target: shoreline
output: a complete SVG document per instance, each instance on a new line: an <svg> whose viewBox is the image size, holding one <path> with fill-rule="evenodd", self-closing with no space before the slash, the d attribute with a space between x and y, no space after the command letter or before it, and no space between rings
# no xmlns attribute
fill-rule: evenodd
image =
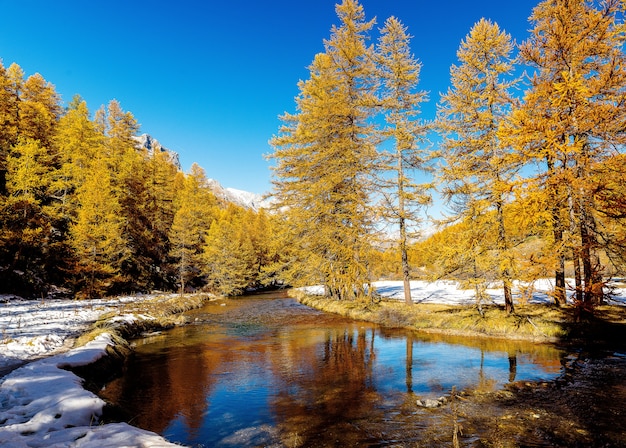
<svg viewBox="0 0 626 448"><path fill-rule="evenodd" d="M315 309L349 318L378 324L383 327L408 329L424 334L450 336L465 338L485 338L545 344L584 345L609 345L616 344L622 348L626 348L626 307L619 305L605 305L598 307L595 314L576 321L574 307L570 305L559 307L543 304L526 304L518 307L513 314L507 315L503 307L497 304L483 305L483 315L479 313L475 306L466 304L459 305L441 304L415 304L408 306L403 302L392 299L382 299L377 303L364 306L354 302L336 300L295 290L291 296L300 303Z"/></svg>
<svg viewBox="0 0 626 448"><path fill-rule="evenodd" d="M142 430L116 419L116 409L97 396L96 392L120 369L131 350L127 340L147 332L161 330L190 323L181 313L217 299L206 296L181 296L172 294L123 304L117 310L105 312L76 338L74 347L64 352L28 361L0 380L0 443L29 445L28 439L47 440L61 446L115 446L100 443L116 438L147 446L177 446L160 435ZM611 316L606 320L576 325L568 321L572 314L572 307L556 308L545 304L521 305L513 316L506 316L498 304L484 306L485 317L481 317L474 306L467 304L462 305L423 303L407 307L401 300L385 299L364 309L355 302L340 302L318 296L305 295L302 291L292 290L290 296L309 307L353 319L372 322L388 328L408 328L422 334L443 335L464 339L483 338L546 344L569 344L605 342L612 337L614 341L626 341L615 333L601 334L594 330L585 332L586 326L599 327L608 323L621 335L626 333L626 306L608 306L598 311ZM56 379L32 392L29 384L47 375L62 375L64 385ZM69 396L79 396L83 407L74 405L70 412L61 403ZM26 409L34 402L56 400L55 407ZM49 414L47 423L36 422L43 412ZM499 324L494 327L487 326L492 321ZM23 408L20 414L12 409ZM548 313L549 319L539 317ZM34 370L29 378L28 369ZM492 397L497 403L499 395Z"/></svg>
<svg viewBox="0 0 626 448"><path fill-rule="evenodd" d="M212 298L204 294L183 296L177 295L159 296L144 300L126 303L115 310L102 313L98 319L76 336L73 347L68 350L62 348L54 350L55 354L49 354L26 360L0 379L0 444L11 446L39 446L43 443L58 446L90 447L141 446L178 446L159 435L122 422L106 422L105 417L107 403L96 395L98 384L116 374L131 350L127 340L146 331L161 330L188 323L181 313L201 306Z"/></svg>

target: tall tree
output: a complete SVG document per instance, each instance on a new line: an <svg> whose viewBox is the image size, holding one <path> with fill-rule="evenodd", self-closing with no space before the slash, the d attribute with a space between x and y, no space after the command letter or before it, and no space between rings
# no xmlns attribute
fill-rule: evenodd
<svg viewBox="0 0 626 448"><path fill-rule="evenodd" d="M175 260L175 265L178 272L178 282L181 293L185 290L186 285L192 285L197 282L195 286L199 286L203 263L202 257L206 235L214 218L214 208L216 204L216 199L206 187L206 178L204 172L197 164L193 164L190 173L182 178L182 184L176 202L176 211L173 219L173 223L169 233L169 238L171 247L170 254Z"/></svg>
<svg viewBox="0 0 626 448"><path fill-rule="evenodd" d="M206 236L203 255L204 259L203 270L207 279L207 286L214 292L224 296L238 295L245 291L245 287L252 286L258 273L254 248L248 226L244 223L244 219L249 217L245 212L234 205L229 205L211 225Z"/></svg>
<svg viewBox="0 0 626 448"><path fill-rule="evenodd" d="M70 227L71 240L77 259L74 272L77 279L77 286L83 297L94 298L116 291L116 287L123 282L122 266L130 254L123 233L124 224L120 205L114 193L110 172L105 157L97 157L86 169L86 179L79 187L76 193L78 206L76 219Z"/></svg>
<svg viewBox="0 0 626 448"><path fill-rule="evenodd" d="M594 192L593 166L617 155L624 145L626 114L626 61L623 50L626 35L623 21L624 3L619 0L588 1L584 0L545 0L535 8L530 19L533 26L530 38L520 46L521 59L532 69L531 87L525 96L523 106L513 114L512 126L508 133L527 160L539 163L543 170L537 177L537 183L543 185L552 205L552 222L555 245L559 255L556 272L556 300L560 305L566 301L564 264L567 247L571 250L576 273L577 301L590 305L601 303L603 295L602 270L598 253L600 246L597 224L597 205Z"/></svg>
<svg viewBox="0 0 626 448"><path fill-rule="evenodd" d="M445 162L440 174L444 195L450 201L456 201L456 218L475 221L491 210L496 210L494 230L497 234L496 256L498 275L503 287L506 311L510 314L514 309L511 288L512 269L510 251L510 242L505 224L504 207L512 187L511 181L518 167L508 147L504 146L498 134L499 128L509 113L513 102L510 91L515 82L511 77L513 62L511 58L513 47L510 35L500 30L498 25L486 19L477 22L461 45L457 54L460 64L451 67L451 88L442 96L438 113L438 125L442 132L441 156Z"/></svg>
<svg viewBox="0 0 626 448"><path fill-rule="evenodd" d="M330 39L325 41L325 53L318 54L310 67L310 79L299 83L300 93L296 100L298 113L281 116L284 123L280 135L273 138L275 169L274 194L277 200L277 207L284 207L286 220L291 237L297 241L297 261L289 273L291 282L322 283L330 296L340 299L361 298L365 296L364 284L368 283L367 250L371 216L369 204L372 176L376 152L373 130L369 120L373 116L374 89L371 76L374 72L372 48L366 44L367 36L373 25L373 21L366 21L362 6L355 0L345 0L335 8L342 26L333 26Z"/></svg>
<svg viewBox="0 0 626 448"><path fill-rule="evenodd" d="M409 231L411 227L420 223L419 206L427 204L430 200L426 185L417 185L410 177L411 171L421 170L426 171L425 155L423 147L427 126L416 117L420 114L420 104L428 100L425 92L417 90L421 65L414 57L410 48L410 37L402 23L394 16L386 21L381 33L377 49L378 75L382 81L382 110L387 125L383 132L383 137L393 140L393 150L383 152L381 163L382 176L379 182L382 186L383 204L382 212L385 217L398 226L399 236L398 242L401 258L401 268L403 277L405 304L413 304L410 291L410 268L408 254Z"/></svg>
<svg viewBox="0 0 626 448"><path fill-rule="evenodd" d="M34 139L40 141L42 146L49 148L53 138L56 124L60 117L62 111L60 103L60 99L53 85L46 81L40 74L36 73L26 79L22 87L19 106L20 112L20 121L19 126L20 132L20 136Z"/></svg>
<svg viewBox="0 0 626 448"><path fill-rule="evenodd" d="M50 254L51 226L50 218L44 212L43 205L46 199L47 184L51 167L47 150L40 145L39 141L20 137L17 144L13 146L7 161L6 185L8 196L0 200L0 267L0 272L4 280L3 289L11 292L30 295L45 293L53 274L48 258Z"/></svg>
<svg viewBox="0 0 626 448"><path fill-rule="evenodd" d="M79 97L75 97L65 114L60 118L54 141L55 155L59 168L52 180L49 189L49 194L54 200L51 205L54 209L53 213L57 218L67 222L75 217L76 209L74 192L87 180L88 168L91 162L103 152L103 136L96 129L89 117L89 112L86 102Z"/></svg>

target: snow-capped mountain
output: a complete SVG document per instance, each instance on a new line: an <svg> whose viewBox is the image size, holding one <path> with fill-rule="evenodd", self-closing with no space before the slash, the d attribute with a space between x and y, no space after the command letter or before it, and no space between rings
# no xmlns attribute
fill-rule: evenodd
<svg viewBox="0 0 626 448"><path fill-rule="evenodd" d="M217 180L211 179L207 179L207 186L216 196L220 200L224 202L229 202L257 211L262 208L269 208L271 201L258 194L240 190L233 188L224 188ZM146 149L150 155L156 152L167 153L173 164L180 170L182 170L179 159L178 153L164 147L154 138L150 134L144 134L134 137L137 143L137 149Z"/></svg>
<svg viewBox="0 0 626 448"><path fill-rule="evenodd" d="M171 161L180 171L181 167L178 153L171 150L162 146L158 141L148 134L144 134L132 137L137 141L137 149L146 149L150 155L154 154L156 152L167 153Z"/></svg>
<svg viewBox="0 0 626 448"><path fill-rule="evenodd" d="M266 209L270 207L271 201L263 197L263 195L258 194L232 188L224 188L216 179L208 179L207 182L208 186L216 196L220 200L233 203L241 206L247 208L257 211L262 208Z"/></svg>

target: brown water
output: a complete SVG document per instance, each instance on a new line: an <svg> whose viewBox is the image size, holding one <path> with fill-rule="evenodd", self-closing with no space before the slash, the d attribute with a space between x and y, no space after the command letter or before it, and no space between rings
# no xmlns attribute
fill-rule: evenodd
<svg viewBox="0 0 626 448"><path fill-rule="evenodd" d="M212 303L189 314L194 324L135 341L137 353L129 360L124 376L108 384L101 396L126 410L130 424L164 435L169 440L190 446L204 447L287 446L392 446L419 442L434 420L450 419L450 411L444 407L434 410L417 407L416 399L449 396L451 390L496 390L513 381L554 379L561 371L561 352L554 347L501 341L425 338L408 331L385 330L371 324L353 321L309 309L280 294L273 293Z"/></svg>

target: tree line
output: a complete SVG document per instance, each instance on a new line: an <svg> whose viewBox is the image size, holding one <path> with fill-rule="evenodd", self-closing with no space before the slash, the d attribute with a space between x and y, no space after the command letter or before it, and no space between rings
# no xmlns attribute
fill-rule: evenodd
<svg viewBox="0 0 626 448"><path fill-rule="evenodd" d="M476 289L478 299L494 281L502 286L508 312L514 311L512 284L517 278L531 283L539 277L553 276L555 303L565 304L567 293L566 274L573 276L572 296L579 306L591 307L603 302L607 274L624 271L626 256L625 208L626 160L624 153L626 114L625 4L618 0L545 0L532 9L529 36L519 45L495 23L484 18L474 25L460 45L449 88L437 102L437 116L429 121L420 116L421 107L429 96L418 86L421 64L411 51L409 30L395 17L388 18L372 44L375 20L368 20L358 0L346 0L335 6L339 21L310 66L310 78L300 81L295 113L284 113L279 133L272 138L275 206L280 211L279 234L292 243L282 255L286 278L292 284L322 284L331 298L369 301L373 292L370 283L384 254L393 248L405 286L406 302L411 303L407 282L418 266L430 266L430 273L462 279ZM417 245L411 231L420 225L420 212L436 190L450 207L441 232ZM383 226L384 222L393 224L392 242Z"/></svg>
<svg viewBox="0 0 626 448"><path fill-rule="evenodd" d="M545 0L532 11L528 38L518 44L494 22L484 19L475 24L460 44L448 91L440 96L436 118L423 118L420 110L430 96L420 88L421 61L412 54L410 33L398 18L390 17L378 31L357 0L344 0L335 7L339 21L310 66L310 78L300 81L295 113L284 113L279 133L272 138L274 210L256 212L219 201L208 186L204 170L196 164L184 174L166 152L138 149L135 137L140 127L115 99L92 114L78 95L64 108L53 86L37 73L27 78L16 63L0 71L0 290L37 297L57 290L87 298L133 291L206 289L226 296L279 281L294 285L323 284L329 297L368 302L374 293L371 281L390 274L404 279L406 303L412 303L408 281L416 275L459 279L474 290L479 301L488 285L500 284L508 311L513 312L512 282L554 277L554 302L564 304L568 291L580 306L595 306L603 300L607 275L623 273L626 262L626 158L623 151L625 122L624 5L622 1ZM436 194L446 201L449 211L438 231L428 239L417 240L424 213Z"/></svg>
<svg viewBox="0 0 626 448"><path fill-rule="evenodd" d="M267 213L250 210L218 200L209 187L204 170L194 163L189 173L182 172L169 153L138 148L137 135L139 127L132 113L123 111L116 99L98 109L92 117L84 100L77 96L64 108L54 87L38 73L26 78L20 66L14 63L7 68L0 64L0 292L39 297L53 293L81 297L98 297L115 294L159 290L207 289L218 294L230 295L274 281L260 268L269 263L271 247L271 226Z"/></svg>

